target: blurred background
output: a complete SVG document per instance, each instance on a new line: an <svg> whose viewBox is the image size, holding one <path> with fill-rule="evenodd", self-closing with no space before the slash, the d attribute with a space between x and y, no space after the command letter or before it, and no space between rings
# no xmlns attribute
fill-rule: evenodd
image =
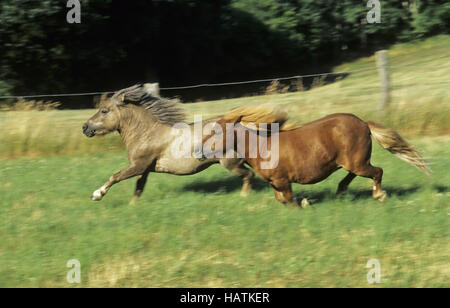
<svg viewBox="0 0 450 308"><path fill-rule="evenodd" d="M366 5L368 1L355 0L339 1L291 0L223 0L213 1L191 0L81 1L81 24L70 24L65 21L69 9L62 0L3 0L0 6L0 95L23 95L109 91L119 89L138 82L159 82L162 88L205 83L212 83L281 77L285 76L329 72L335 65L364 56L397 43L410 41L448 32L450 28L449 2L444 0L411 0L403 1L381 0L381 23L367 23L367 15L371 8ZM227 98L261 93L261 84L248 84L238 86L169 91L162 93L168 96L179 95L186 101ZM92 107L92 97L61 97L62 108ZM313 79L306 79L305 83L308 87Z"/></svg>
<svg viewBox="0 0 450 308"><path fill-rule="evenodd" d="M443 0L380 0L380 23L369 23L367 17L372 8L363 0L222 0L212 1L190 0L144 1L81 0L81 23L67 23L67 0L1 0L0 5L0 213L0 287L87 287L375 287L449 287L450 143L450 2ZM270 186L256 178L253 192L247 199L239 198L240 180L217 166L191 177L151 174L146 192L138 206L127 206L135 185L132 179L116 185L100 204L89 202L90 194L112 174L127 165L127 155L118 133L88 140L81 132L81 126L93 113L103 94L139 83L159 82L162 96L178 98L183 103L190 119L201 113L204 118L220 115L236 107L271 103L288 112L291 120L301 124L335 112L353 113L365 120L375 120L400 132L428 158L434 175L428 178L374 144L373 164L384 168L383 186L390 198L383 206L371 199L370 180L356 178L347 196L337 199L333 193L345 173L340 170L319 185L295 186L295 193L310 200L314 207L310 210L290 212L275 201ZM72 285L66 281L66 262L72 258L81 261L83 283ZM370 258L381 261L382 285L368 285L366 263ZM379 50L385 50L386 60L381 60Z"/></svg>

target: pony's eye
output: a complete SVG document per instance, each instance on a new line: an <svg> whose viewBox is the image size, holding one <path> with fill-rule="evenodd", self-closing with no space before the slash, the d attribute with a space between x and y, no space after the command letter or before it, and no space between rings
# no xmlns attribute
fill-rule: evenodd
<svg viewBox="0 0 450 308"><path fill-rule="evenodd" d="M103 109L102 108L101 113L104 114L108 113L108 110L107 109Z"/></svg>

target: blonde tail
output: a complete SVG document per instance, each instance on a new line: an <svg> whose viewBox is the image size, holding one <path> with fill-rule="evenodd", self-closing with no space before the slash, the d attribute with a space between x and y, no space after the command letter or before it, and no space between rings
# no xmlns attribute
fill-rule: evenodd
<svg viewBox="0 0 450 308"><path fill-rule="evenodd" d="M367 123L373 137L382 147L398 157L399 158L411 164L423 172L430 177L430 171L424 158L414 150L412 146L406 141L395 131L389 128L385 127L380 124L370 121L366 122Z"/></svg>

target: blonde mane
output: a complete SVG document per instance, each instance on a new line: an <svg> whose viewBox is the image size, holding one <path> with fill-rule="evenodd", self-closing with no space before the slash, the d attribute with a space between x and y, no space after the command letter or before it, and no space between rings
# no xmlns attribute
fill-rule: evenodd
<svg viewBox="0 0 450 308"><path fill-rule="evenodd" d="M256 125L257 128L259 125L264 123L266 124L279 123L281 131L286 131L295 129L297 126L291 123L286 123L289 119L287 113L287 112L279 110L277 107L269 104L266 105L239 107L227 113L222 119L227 122L238 123L244 126L246 126L251 123Z"/></svg>

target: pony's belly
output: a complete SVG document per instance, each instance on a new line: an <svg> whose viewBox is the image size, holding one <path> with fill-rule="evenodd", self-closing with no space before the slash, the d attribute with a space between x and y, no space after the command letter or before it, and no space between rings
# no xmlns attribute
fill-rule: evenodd
<svg viewBox="0 0 450 308"><path fill-rule="evenodd" d="M281 158L277 168L268 170L260 170L262 177L270 179L281 178L287 178L291 183L306 184L314 184L322 181L328 177L333 173L340 168L336 163L334 159L324 159L318 161L314 159L293 160Z"/></svg>
<svg viewBox="0 0 450 308"><path fill-rule="evenodd" d="M197 173L207 168L212 164L216 163L216 161L208 160L202 162L194 158L179 159L167 158L162 158L157 160L154 171L160 173L168 173L178 175L189 175Z"/></svg>
<svg viewBox="0 0 450 308"><path fill-rule="evenodd" d="M314 184L322 181L329 177L329 176L340 168L334 164L332 165L328 165L321 168L306 168L302 170L299 170L299 171L295 176L294 180L291 182L295 182L301 184Z"/></svg>

